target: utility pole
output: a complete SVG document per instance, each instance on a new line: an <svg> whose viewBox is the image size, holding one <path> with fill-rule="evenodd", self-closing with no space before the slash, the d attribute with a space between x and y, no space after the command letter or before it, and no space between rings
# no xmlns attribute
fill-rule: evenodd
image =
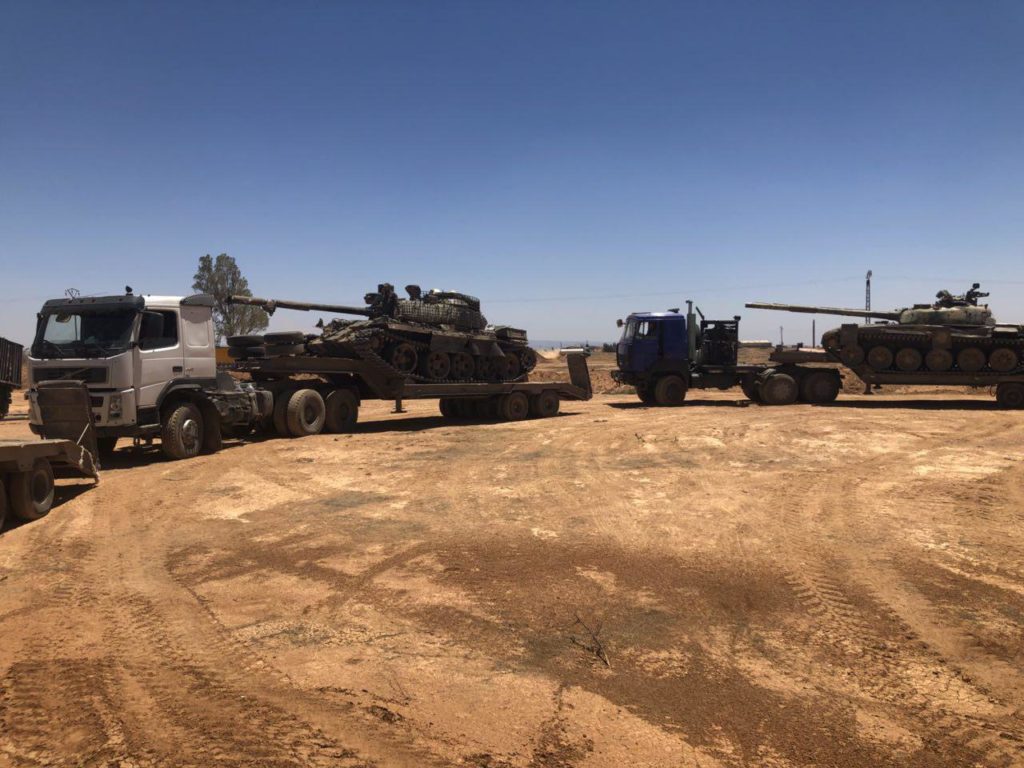
<svg viewBox="0 0 1024 768"><path fill-rule="evenodd" d="M871 288L872 270L868 270L866 274L866 283L865 306L866 311L871 311ZM870 317L866 318L868 323L870 323Z"/></svg>
<svg viewBox="0 0 1024 768"><path fill-rule="evenodd" d="M811 344L812 348L817 347L816 324L816 318L812 318L812 335Z"/></svg>
<svg viewBox="0 0 1024 768"><path fill-rule="evenodd" d="M783 326L780 325L779 329L780 333L780 346L784 346Z"/></svg>

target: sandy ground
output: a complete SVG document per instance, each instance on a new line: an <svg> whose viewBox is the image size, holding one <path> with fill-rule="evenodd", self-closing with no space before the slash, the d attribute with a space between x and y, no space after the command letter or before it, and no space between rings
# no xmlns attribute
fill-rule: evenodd
<svg viewBox="0 0 1024 768"><path fill-rule="evenodd" d="M216 455L177 464L123 450L98 487L67 483L49 517L0 534L0 765L605 767L688 766L1020 766L1024 757L1024 414L995 410L989 396L847 397L834 407L747 408L733 393L693 394L683 409L644 408L628 395L604 395L542 422L452 425L437 416L435 402L409 403L406 416L369 403L358 434L235 444ZM24 421L0 422L0 438L28 433Z"/></svg>

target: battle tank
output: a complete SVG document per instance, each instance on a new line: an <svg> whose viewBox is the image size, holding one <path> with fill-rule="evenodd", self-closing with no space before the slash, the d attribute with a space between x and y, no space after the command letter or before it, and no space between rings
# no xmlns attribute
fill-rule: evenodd
<svg viewBox="0 0 1024 768"><path fill-rule="evenodd" d="M481 311L479 299L463 293L433 290L425 293L416 285L407 286L408 299L399 297L391 284L382 283L376 292L365 294L363 307L307 303L239 296L229 297L228 303L260 306L269 313L281 308L362 316L362 320L336 319L322 325L319 337L295 337L292 352L327 357L353 357L378 356L405 376L430 381L515 381L534 369L537 361L536 352L529 347L526 331L506 326L490 326ZM284 341L287 334L267 334L267 341Z"/></svg>
<svg viewBox="0 0 1024 768"><path fill-rule="evenodd" d="M857 317L880 320L863 324L845 324L822 335L821 343L826 352L850 368L867 382L918 383L939 383L985 385L1024 374L1024 326L997 324L988 305L978 305L978 298L987 296L976 282L964 295L955 296L944 290L937 293L935 302L887 312L882 311L764 303L748 303L746 307L808 313Z"/></svg>

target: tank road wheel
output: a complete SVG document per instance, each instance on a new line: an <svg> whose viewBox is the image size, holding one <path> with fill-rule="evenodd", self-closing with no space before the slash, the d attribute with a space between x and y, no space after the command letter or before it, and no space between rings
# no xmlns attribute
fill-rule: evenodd
<svg viewBox="0 0 1024 768"><path fill-rule="evenodd" d="M498 403L498 415L502 420L509 421L518 421L526 419L530 411L530 407L529 400L526 394L522 392L512 392L505 395L500 396Z"/></svg>
<svg viewBox="0 0 1024 768"><path fill-rule="evenodd" d="M862 347L857 345L846 347L842 347L840 351L840 358L843 363L850 367L858 366L864 362L865 358L865 353Z"/></svg>
<svg viewBox="0 0 1024 768"><path fill-rule="evenodd" d="M451 369L451 361L448 354L440 351L434 351L428 353L421 361L420 368L423 375L430 379L439 380L448 379Z"/></svg>
<svg viewBox="0 0 1024 768"><path fill-rule="evenodd" d="M821 404L835 401L840 391L840 380L832 371L821 370L811 372L803 377L799 383L800 399L808 403Z"/></svg>
<svg viewBox="0 0 1024 768"><path fill-rule="evenodd" d="M313 389L301 389L294 392L288 400L286 414L287 427L292 436L300 437L319 434L323 430L326 417L326 409L324 401L319 392Z"/></svg>
<svg viewBox="0 0 1024 768"><path fill-rule="evenodd" d="M994 350L989 357L989 366L995 371L1002 373L1006 373L1013 370L1018 367L1020 361L1016 352L1010 348L1002 347Z"/></svg>
<svg viewBox="0 0 1024 768"><path fill-rule="evenodd" d="M880 371L890 368L893 364L894 356L891 350L884 346L875 346L868 351L866 359L870 367L875 370Z"/></svg>
<svg viewBox="0 0 1024 768"><path fill-rule="evenodd" d="M163 424L161 431L161 448L165 455L172 459L180 459L193 458L200 453L203 443L203 420L199 410L193 403L183 402L174 407Z"/></svg>
<svg viewBox="0 0 1024 768"><path fill-rule="evenodd" d="M560 399L558 393L552 390L544 390L540 393L530 398L530 414L536 418L546 418L555 416L559 412L560 404Z"/></svg>
<svg viewBox="0 0 1024 768"><path fill-rule="evenodd" d="M518 355L511 353L507 353L503 358L497 359L496 367L502 380L515 380L521 375L521 366Z"/></svg>
<svg viewBox="0 0 1024 768"><path fill-rule="evenodd" d="M275 431L280 437L290 437L291 434L288 428L287 419L287 413L288 403L294 391L289 389L278 391L275 395L274 405L272 419Z"/></svg>
<svg viewBox="0 0 1024 768"><path fill-rule="evenodd" d="M669 375L658 380L654 388L654 394L656 403L661 406L679 406L683 404L686 394L686 385L681 377L673 375Z"/></svg>
<svg viewBox="0 0 1024 768"><path fill-rule="evenodd" d="M985 354L982 350L975 347L968 347L960 351L957 355L957 364L961 371L972 373L980 371L985 366L986 360Z"/></svg>
<svg viewBox="0 0 1024 768"><path fill-rule="evenodd" d="M52 468L47 460L40 458L35 460L30 471L12 473L8 477L10 504L10 511L18 518L26 522L36 520L46 515L52 506L54 499L54 480Z"/></svg>
<svg viewBox="0 0 1024 768"><path fill-rule="evenodd" d="M925 364L929 371L942 372L947 371L951 369L954 361L953 355L949 350L943 349L931 349L925 356Z"/></svg>
<svg viewBox="0 0 1024 768"><path fill-rule="evenodd" d="M416 369L418 357L417 353L413 345L407 342L400 342L392 347L388 355L388 359L392 366L401 372L406 374L411 373Z"/></svg>
<svg viewBox="0 0 1024 768"><path fill-rule="evenodd" d="M1005 382L999 384L997 388L996 395L997 404L1002 408L1019 409L1024 408L1024 384L1013 382Z"/></svg>
<svg viewBox="0 0 1024 768"><path fill-rule="evenodd" d="M788 374L778 373L773 373L760 383L760 392L762 400L766 405L789 405L796 401L799 393L797 384L794 378Z"/></svg>
<svg viewBox="0 0 1024 768"><path fill-rule="evenodd" d="M919 370L923 361L922 355L920 351L911 347L907 347L899 350L896 354L895 359L897 368L902 371L906 372L910 372Z"/></svg>
<svg viewBox="0 0 1024 768"><path fill-rule="evenodd" d="M475 378L484 381L492 381L496 378L497 374L496 364L492 358L483 356L475 357Z"/></svg>
<svg viewBox="0 0 1024 768"><path fill-rule="evenodd" d="M472 379L475 371L475 364L471 355L463 352L451 354L451 377L458 380L463 380Z"/></svg>
<svg viewBox="0 0 1024 768"><path fill-rule="evenodd" d="M332 433L343 433L352 431L358 420L359 401L357 395L349 388L339 388L330 392L325 401L325 429Z"/></svg>
<svg viewBox="0 0 1024 768"><path fill-rule="evenodd" d="M522 371L526 373L533 371L537 363L537 353L531 348L526 348L519 352L520 363Z"/></svg>

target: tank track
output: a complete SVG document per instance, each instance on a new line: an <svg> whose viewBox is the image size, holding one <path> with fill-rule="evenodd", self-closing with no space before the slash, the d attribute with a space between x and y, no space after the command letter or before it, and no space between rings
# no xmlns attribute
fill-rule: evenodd
<svg viewBox="0 0 1024 768"><path fill-rule="evenodd" d="M988 365L976 372L966 372L956 367L943 371L932 370L924 366L914 371L901 371L894 367L878 370L869 365L866 361L853 368L871 374L899 373L905 375L921 374L930 377L960 377L966 375L978 377L983 379L1024 374L1024 337L1012 338L998 338L991 336L960 335L953 333L949 348L954 357L960 350L969 347L976 347L985 353L987 359L995 349L1006 348L1012 349L1017 353L1019 362L1017 367L1005 372L992 370ZM887 347L894 353L901 348L911 347L923 353L931 349L932 334L928 332L875 332L860 332L857 337L857 343L866 353L873 347L881 345ZM834 354L839 355L842 347L838 344L828 350Z"/></svg>

